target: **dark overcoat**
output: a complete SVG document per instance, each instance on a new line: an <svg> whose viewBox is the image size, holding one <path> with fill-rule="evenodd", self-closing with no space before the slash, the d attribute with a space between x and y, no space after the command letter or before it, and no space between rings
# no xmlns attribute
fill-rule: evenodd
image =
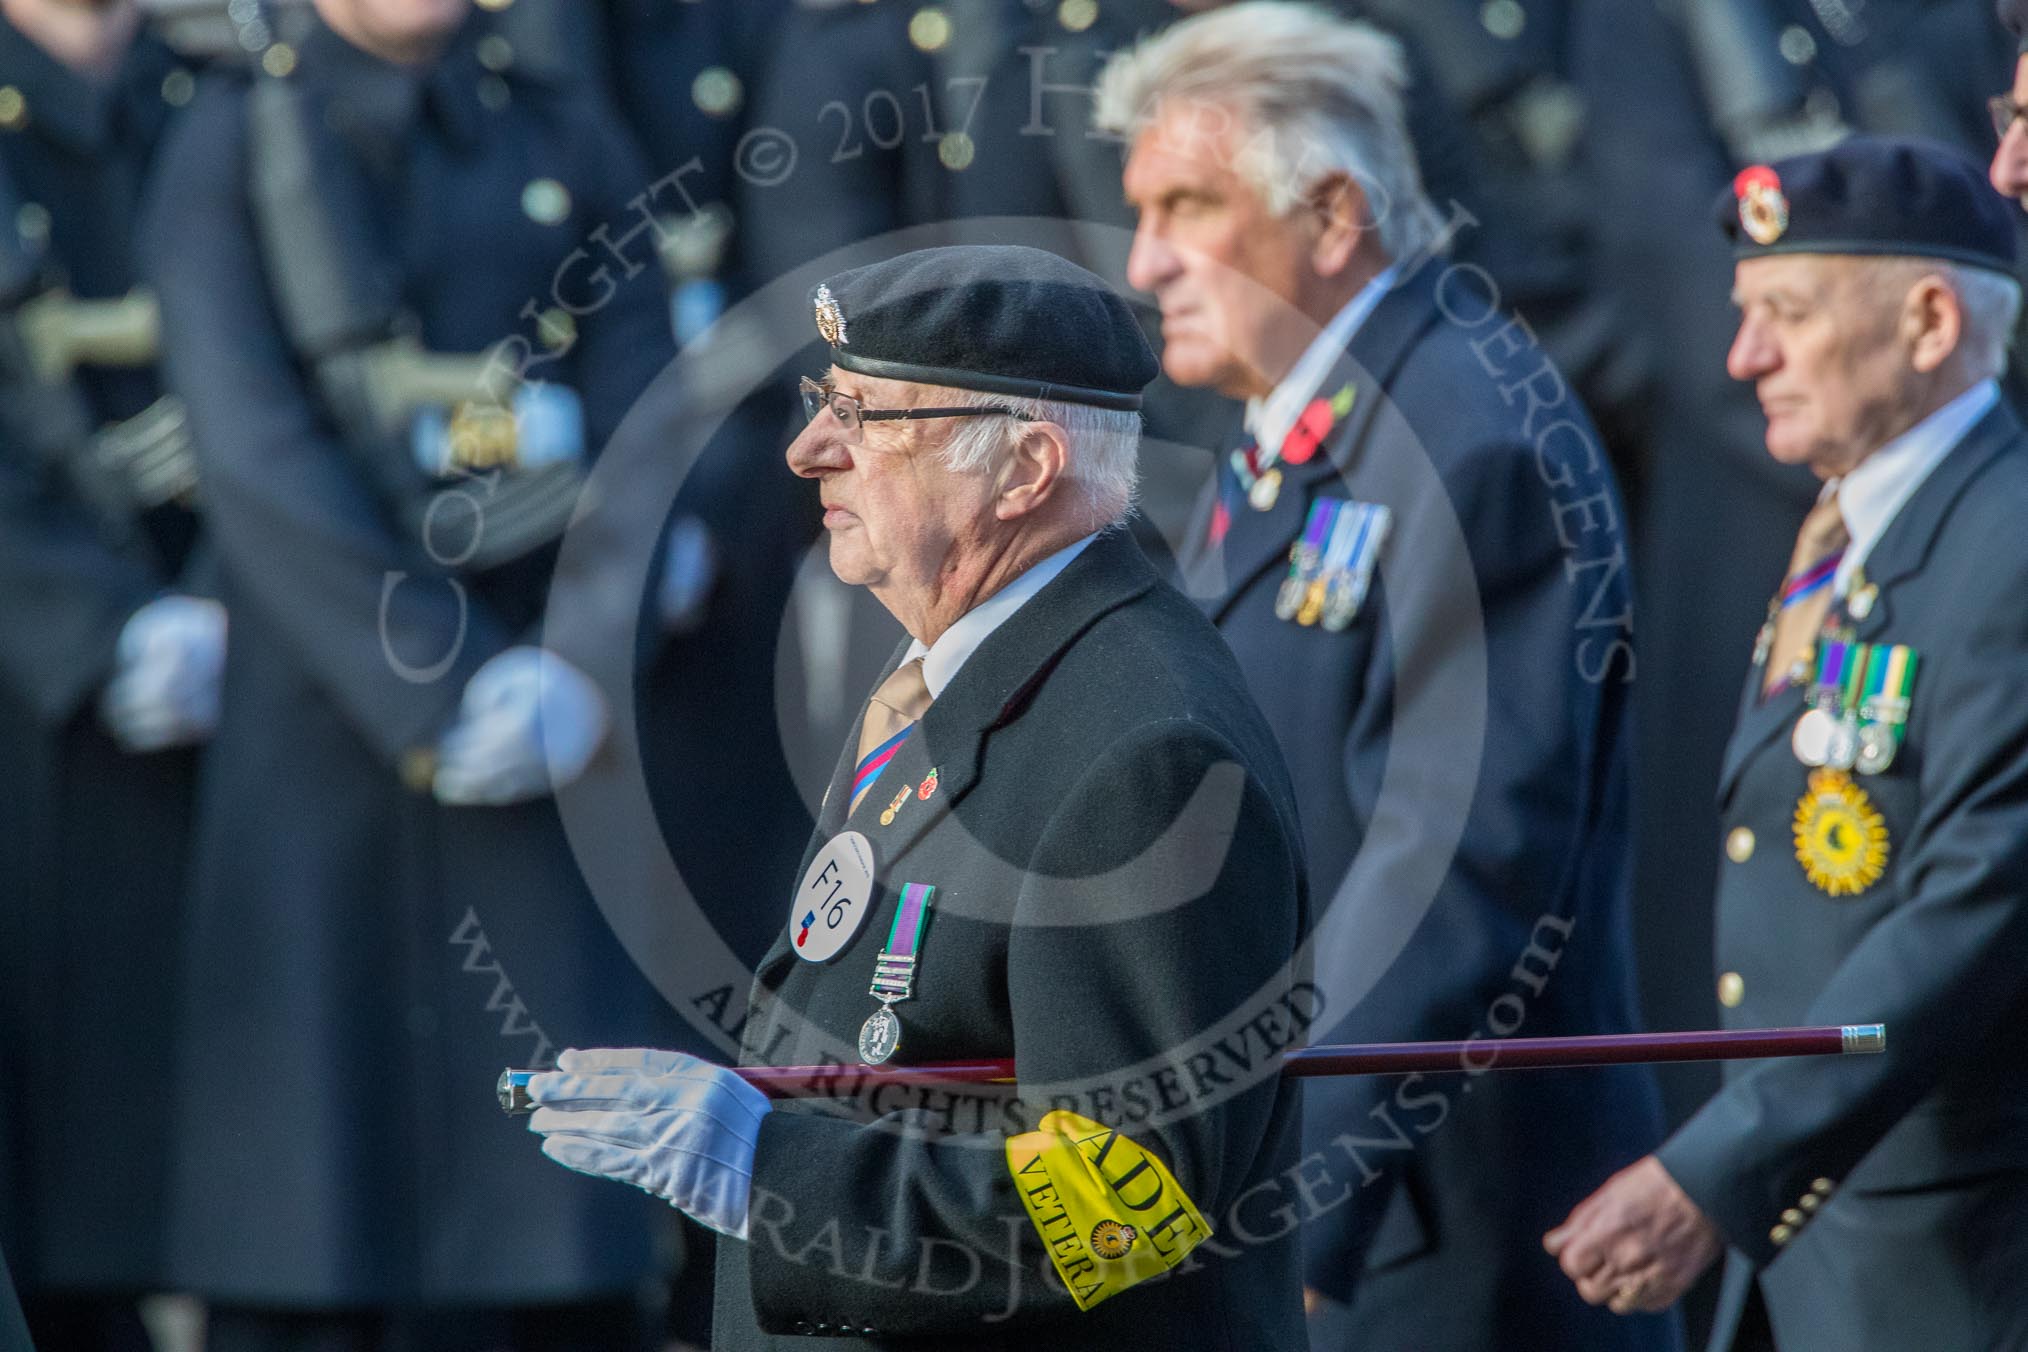
<svg viewBox="0 0 2028 1352"><path fill-rule="evenodd" d="M173 1224L179 1283L218 1302L305 1306L556 1302L627 1290L650 1270L651 1201L546 1166L491 1096L501 1066L543 1062L561 1048L658 1038L653 999L583 887L551 800L500 808L441 808L403 769L451 724L465 681L488 657L535 635L551 560L541 553L480 575L461 575L432 560L374 492L281 330L248 199L245 82L226 74L206 81L166 153L150 236L175 386L191 405L233 620L223 722L211 753L184 976L187 1054L166 1123L179 1153ZM653 256L572 254L598 226L623 240L646 172L602 107L503 64L469 29L431 66L411 72L374 60L318 27L302 42L295 76L323 106L342 153L373 185L374 223L424 347L461 354L520 339L530 377L562 381L583 396L589 445L599 446L670 351ZM575 340L560 351L544 343L529 317L568 307Z"/></svg>
<svg viewBox="0 0 2028 1352"><path fill-rule="evenodd" d="M185 748L138 756L122 753L100 721L97 699L114 670L115 643L132 613L167 590L201 594L209 588L194 512L174 502L145 512L101 516L54 466L39 464L6 413L0 413L0 681L8 695L0 701L0 912L0 1039L9 1045L10 1177L0 1179L0 1224L12 1222L10 1255L24 1289L77 1292L149 1288L163 1281L161 1238L167 1159L163 1137L132 1132L128 1105L163 1100L173 1070L173 957L180 937L196 756ZM0 19L0 66L24 111L0 136L0 172L16 210L0 229L27 232L23 242L44 261L43 283L92 302L123 297L138 281L132 226L159 140L191 78L167 49L143 33L109 81L97 82L70 70ZM82 366L75 381L92 429L140 414L162 394L153 369Z"/></svg>
<svg viewBox="0 0 2028 1352"><path fill-rule="evenodd" d="M846 1108L792 1100L764 1119L755 1160L751 1239L721 1244L714 1340L722 1348L831 1346L1112 1348L1124 1345L1301 1348L1300 1279L1284 1171L1295 1163L1298 1092L1263 1061L1296 1037L1309 1004L1294 961L1307 910L1300 843L1281 761L1230 657L1197 612L1157 576L1127 535L1103 535L987 638L958 672L854 813L846 814L851 757L842 760L807 859L842 831L862 833L874 856L878 886L864 924L830 962L800 961L791 934L800 896L782 899L783 929L760 970L744 1040L752 1062L857 1066L856 1037L875 1004L868 986L901 886L935 886L913 997L899 1004L903 1062L1013 1056L1022 1095L854 1092L850 1070L839 1076ZM1010 1175L1005 1144L1057 1105L1119 1129L1161 1158L1214 1230L1184 1266L1079 1313L1052 1274Z"/></svg>
<svg viewBox="0 0 2028 1352"><path fill-rule="evenodd" d="M1614 1033L1635 1027L1627 898L1628 697L1633 665L1625 535L1612 475L1589 421L1525 326L1498 312L1471 267L1438 259L1410 268L1356 332L1320 396L1351 386L1352 404L1313 459L1290 465L1270 511L1238 503L1222 545L1184 559L1186 583L1227 638L1290 763L1319 907L1318 981L1328 1005L1326 1040L1483 1039L1489 1049L1459 1076L1335 1080L1310 1087L1304 1147L1332 1168L1331 1203L1306 1226L1309 1284L1350 1306L1351 1346L1666 1348L1678 1338L1671 1320L1615 1317L1583 1305L1539 1241L1605 1175L1649 1150L1662 1133L1654 1084L1646 1069L1514 1074L1484 1071L1501 1036ZM1275 602L1312 503L1327 497L1385 505L1393 514L1369 598L1342 632L1277 618ZM1209 497L1191 537L1208 543Z"/></svg>

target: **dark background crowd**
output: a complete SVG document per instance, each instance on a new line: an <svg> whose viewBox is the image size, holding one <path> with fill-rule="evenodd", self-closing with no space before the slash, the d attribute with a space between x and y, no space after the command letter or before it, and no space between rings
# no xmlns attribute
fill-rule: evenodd
<svg viewBox="0 0 2028 1352"><path fill-rule="evenodd" d="M621 1347L640 1337L706 1341L710 1237L657 1205L553 1170L491 1106L488 1067L541 1062L566 1045L667 1045L723 1056L745 992L672 976L704 946L750 964L768 944L832 759L897 629L823 571L816 498L781 462L800 417L793 378L820 370L807 288L866 249L979 238L1046 244L1120 283L1133 219L1120 194L1120 144L1089 132L1090 87L1106 54L1202 5L1115 0L480 0L332 0L343 11L440 11L449 38L416 68L358 49L300 2L0 0L0 1249L44 1348L192 1347L207 1308L215 1347L298 1347L280 1310L346 1310L353 1347ZM1649 1027L1714 1027L1711 918L1718 767L1756 627L1817 482L1768 459L1752 392L1726 378L1731 260L1710 203L1739 169L1864 131L1927 136L1990 157L1988 97L2012 86L2015 45L1984 0L1373 0L1332 5L1400 38L1415 74L1407 122L1456 259L1476 266L1538 337L1599 424L1623 489L1637 606L1634 933ZM411 467L439 452L483 474L490 400L586 452L629 446L638 477L559 478L512 500L415 494ZM1239 411L1161 380L1149 394L1140 535L1166 557ZM549 781L614 776L646 790L629 825ZM612 913L677 877L695 920ZM1675 1121L1708 1094L1713 1076L1681 1067L1662 1082ZM571 658L590 695L511 660L537 644ZM382 518L413 510L425 548L391 547ZM521 402L545 381L572 391L561 410ZM557 741L528 752L534 710Z"/></svg>

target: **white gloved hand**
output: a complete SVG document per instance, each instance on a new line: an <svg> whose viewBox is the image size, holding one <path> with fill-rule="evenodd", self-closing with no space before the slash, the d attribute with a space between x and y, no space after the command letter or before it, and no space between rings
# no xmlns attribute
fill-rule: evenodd
<svg viewBox="0 0 2028 1352"><path fill-rule="evenodd" d="M226 609L214 600L171 594L144 605L127 621L115 645L116 670L101 696L101 717L122 748L140 754L205 741L217 727L221 701L221 681L227 630Z"/></svg>
<svg viewBox="0 0 2028 1352"><path fill-rule="evenodd" d="M648 1049L566 1050L558 1058L558 1070L531 1077L526 1090L537 1106L529 1128L545 1137L542 1153L573 1170L626 1182L666 1199L703 1225L734 1238L747 1238L754 1154L761 1121L772 1110L768 1098L731 1071L684 1054Z"/></svg>
<svg viewBox="0 0 2028 1352"><path fill-rule="evenodd" d="M500 653L481 667L466 684L457 721L440 742L433 793L443 803L461 805L501 805L540 798L580 777L605 737L609 722L605 700L589 677L560 657L533 646L519 646Z"/></svg>

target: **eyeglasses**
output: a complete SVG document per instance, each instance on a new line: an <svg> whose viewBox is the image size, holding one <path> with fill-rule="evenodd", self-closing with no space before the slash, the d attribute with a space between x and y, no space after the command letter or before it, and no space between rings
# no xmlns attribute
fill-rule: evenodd
<svg viewBox="0 0 2028 1352"><path fill-rule="evenodd" d="M1996 135L1999 139L2004 140L2015 121L2028 114L2028 106L2016 103L2008 93L1988 97L1987 106Z"/></svg>
<svg viewBox="0 0 2028 1352"><path fill-rule="evenodd" d="M827 408L839 425L847 444L859 444L863 438L862 426L865 422L980 416L1006 416L1025 421L1034 420L1028 416L1003 407L984 406L931 407L907 409L864 409L855 397L838 392L827 383L804 377L800 383L800 390L807 417L813 421Z"/></svg>

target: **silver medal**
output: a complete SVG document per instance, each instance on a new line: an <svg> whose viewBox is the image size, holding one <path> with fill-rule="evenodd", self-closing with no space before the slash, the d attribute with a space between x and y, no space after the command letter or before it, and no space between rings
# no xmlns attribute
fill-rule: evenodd
<svg viewBox="0 0 2028 1352"><path fill-rule="evenodd" d="M1284 580L1278 590L1274 609L1277 617L1285 621L1293 619L1300 609L1307 589L1307 581L1300 571L1293 571Z"/></svg>
<svg viewBox="0 0 2028 1352"><path fill-rule="evenodd" d="M1812 768L1821 767L1826 763L1836 723L1826 711L1820 708L1810 708L1796 723L1791 740L1793 752L1801 763Z"/></svg>
<svg viewBox="0 0 2028 1352"><path fill-rule="evenodd" d="M889 1060L898 1049L901 1039L900 1021L888 1005L884 1004L863 1022L858 1039L858 1050L863 1063L870 1065L880 1065Z"/></svg>
<svg viewBox="0 0 2028 1352"><path fill-rule="evenodd" d="M1893 761L1898 745L1892 725L1883 723L1870 723L1860 729L1855 764L1861 774L1878 774L1886 770Z"/></svg>
<svg viewBox="0 0 2028 1352"><path fill-rule="evenodd" d="M1835 722L1826 744L1824 765L1836 770L1850 770L1856 762L1860 744L1859 727L1856 718L1848 716Z"/></svg>

